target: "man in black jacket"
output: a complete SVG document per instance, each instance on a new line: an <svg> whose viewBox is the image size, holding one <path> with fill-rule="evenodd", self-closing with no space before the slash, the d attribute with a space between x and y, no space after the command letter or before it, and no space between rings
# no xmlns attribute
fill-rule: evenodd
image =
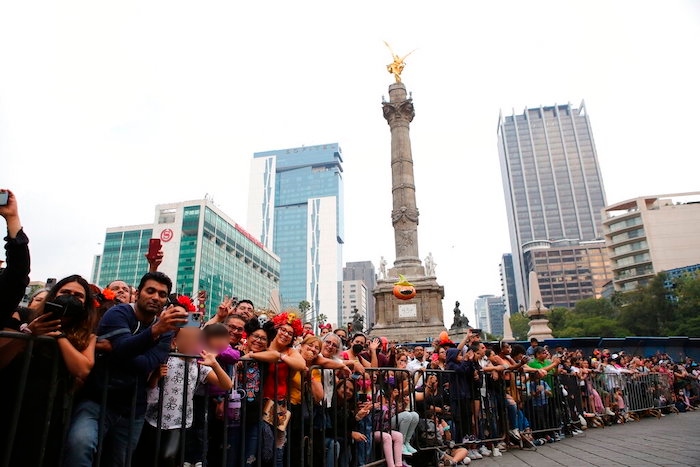
<svg viewBox="0 0 700 467"><path fill-rule="evenodd" d="M30 260L27 237L23 231L19 217L16 196L9 190L0 188L0 198L3 202L7 196L7 203L0 205L0 215L6 220L8 233L5 239L6 261L7 265L0 275L0 329L5 328L11 316L24 296L26 288L29 283Z"/></svg>

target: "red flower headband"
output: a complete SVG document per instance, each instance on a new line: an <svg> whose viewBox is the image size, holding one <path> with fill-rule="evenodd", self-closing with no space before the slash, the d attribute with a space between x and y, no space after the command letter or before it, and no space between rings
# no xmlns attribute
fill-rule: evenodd
<svg viewBox="0 0 700 467"><path fill-rule="evenodd" d="M99 290L95 285L93 289L94 297L93 301L95 308L99 308L102 304L107 302L116 300L116 296L115 292L107 288Z"/></svg>
<svg viewBox="0 0 700 467"><path fill-rule="evenodd" d="M178 296L177 297L177 303L182 306L189 312L195 312L196 308L191 297L180 295Z"/></svg>
<svg viewBox="0 0 700 467"><path fill-rule="evenodd" d="M106 300L109 301L113 300L117 297L114 291L110 289L106 288L104 288L101 292L102 297Z"/></svg>
<svg viewBox="0 0 700 467"><path fill-rule="evenodd" d="M289 325L293 328L294 336L301 336L303 332L303 326L301 320L297 318L295 313L284 312L276 315L272 318L272 320L276 329L285 324Z"/></svg>

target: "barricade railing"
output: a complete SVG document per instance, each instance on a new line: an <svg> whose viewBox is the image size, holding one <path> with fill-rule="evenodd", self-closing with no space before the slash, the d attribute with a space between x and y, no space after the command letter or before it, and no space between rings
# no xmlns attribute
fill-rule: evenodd
<svg viewBox="0 0 700 467"><path fill-rule="evenodd" d="M63 408L70 408L70 395L63 390L63 378L59 378L59 349L55 339L51 337L37 337L22 333L0 331L0 340L3 344L0 350L0 382L0 444L1 451L0 466L43 464L44 460L60 458L62 441L65 435L63 423L51 423L52 419L63 415ZM40 380L36 379L35 368L41 366ZM30 447L26 442L25 437L32 440ZM37 438L37 427L40 431Z"/></svg>
<svg viewBox="0 0 700 467"><path fill-rule="evenodd" d="M564 425L564 413L568 411L568 403L564 398L558 376L551 374L541 377L535 372L526 372L518 371L512 373L516 379L516 384L520 400L519 407L530 426L532 433L545 435L557 433Z"/></svg>
<svg viewBox="0 0 700 467"><path fill-rule="evenodd" d="M232 391L214 391L197 383L202 379L196 355L171 353L168 358L183 361L182 380L177 391L167 391L162 379L151 391L150 410L142 435L147 460L127 436L126 452L136 449L134 459L127 458L127 465L180 465L198 462L214 467L272 464L346 467L382 465L385 461L385 443L396 443L395 431L424 455L455 445L473 448L480 443L506 442L509 430L528 424L534 433L544 436L576 425L583 414L592 412L604 416L606 407L617 413L638 413L671 408L673 402L672 383L665 373L592 373L585 379L573 374L552 374L541 378L534 373L505 371L494 377L490 374L467 375L451 371L423 369L415 373L396 368L368 368L362 373L344 374L340 371L315 367L280 381L282 372L274 371L274 378L267 372L275 365L245 359L225 369L235 379ZM0 331L0 340L12 341L16 355L4 352L0 355L2 424L0 467L15 465L60 465L72 407L84 397L63 364L55 338ZM103 391L98 397L99 417L95 465L110 465L113 461L105 446L106 409L113 375L99 361ZM132 429L136 429L136 384L120 389L122 399L131 401L131 412L125 415ZM592 407L592 390L599 394L602 407ZM32 449L26 449L25 437L32 440ZM270 401L264 397L271 388L274 395Z"/></svg>

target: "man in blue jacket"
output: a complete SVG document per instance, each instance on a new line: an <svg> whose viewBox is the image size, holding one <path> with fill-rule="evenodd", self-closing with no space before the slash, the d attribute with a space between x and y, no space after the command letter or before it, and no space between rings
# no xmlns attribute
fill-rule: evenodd
<svg viewBox="0 0 700 467"><path fill-rule="evenodd" d="M98 335L108 339L112 350L98 358L95 367L85 383L82 400L77 401L67 439L63 465L92 467L101 441L103 447L100 458L103 462L113 466L128 466L140 435L146 407L146 383L149 375L167 361L174 329L187 322L187 312L183 307L171 305L163 311L172 287L172 282L165 274L158 272L148 272L140 281L135 303L115 305L105 313L98 327Z"/></svg>

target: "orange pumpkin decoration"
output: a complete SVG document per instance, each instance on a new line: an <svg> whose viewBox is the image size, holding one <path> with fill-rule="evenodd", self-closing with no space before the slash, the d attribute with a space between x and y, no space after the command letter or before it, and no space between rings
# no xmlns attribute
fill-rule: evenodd
<svg viewBox="0 0 700 467"><path fill-rule="evenodd" d="M394 284L393 291L393 295L397 298L401 300L410 300L416 296L416 290L414 285L407 281L403 275L399 275L399 281Z"/></svg>

